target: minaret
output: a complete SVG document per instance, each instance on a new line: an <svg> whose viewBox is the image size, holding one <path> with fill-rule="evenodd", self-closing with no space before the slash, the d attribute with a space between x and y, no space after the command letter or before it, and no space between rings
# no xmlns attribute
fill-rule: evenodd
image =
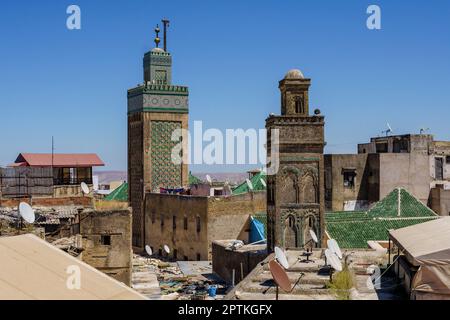
<svg viewBox="0 0 450 320"><path fill-rule="evenodd" d="M320 111L316 110L313 115L309 115L309 88L311 81L303 76L300 70L295 69L288 72L284 78L278 83L281 94L281 115L277 116L273 115L266 119L267 138L268 144L272 144L271 140L272 130L278 130L279 134L278 148L279 164L277 172L267 177L268 249L273 250L275 246L287 248L301 248L305 246L323 246L324 226L324 162L323 158L324 140L324 117L320 115ZM311 239L310 230L314 231L317 235L320 243L316 245ZM276 155L272 155L270 146L267 153L270 160Z"/></svg>
<svg viewBox="0 0 450 320"><path fill-rule="evenodd" d="M181 187L188 185L188 167L187 163L180 164L172 160L172 149L181 143L170 139L176 129L188 129L188 87L172 85L172 57L170 53L165 51L159 47L160 40L159 35L160 30L158 24L155 29L155 48L145 54L143 60L143 67L144 83L128 91L128 165L129 199L133 212L133 247L143 248L145 239L145 210L144 205L146 192L158 192L160 187L169 188ZM183 135L182 155L185 159L187 155L187 138Z"/></svg>

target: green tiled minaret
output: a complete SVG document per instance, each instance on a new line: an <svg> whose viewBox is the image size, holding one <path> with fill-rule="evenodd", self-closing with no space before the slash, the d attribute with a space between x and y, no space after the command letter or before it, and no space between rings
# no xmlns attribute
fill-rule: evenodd
<svg viewBox="0 0 450 320"><path fill-rule="evenodd" d="M133 212L133 247L142 248L145 244L145 194L149 192L158 192L160 188L178 188L188 185L188 166L184 163L180 164L173 161L171 156L173 148L180 142L171 140L173 130L182 129L188 130L188 86L172 85L172 56L168 51L159 47L159 26L155 30L156 35L155 40L156 47L144 54L143 63L143 74L144 82L136 87L129 90L127 95L128 101L128 165L129 199ZM187 157L187 137L183 137L183 156Z"/></svg>

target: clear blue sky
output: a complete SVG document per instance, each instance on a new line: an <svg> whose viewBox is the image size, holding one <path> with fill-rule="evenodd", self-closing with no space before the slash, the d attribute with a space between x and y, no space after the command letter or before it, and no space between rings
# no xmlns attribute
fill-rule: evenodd
<svg viewBox="0 0 450 320"><path fill-rule="evenodd" d="M153 47L153 27L164 16L171 20L168 44L174 62L173 83L190 87L190 125L195 120L202 120L205 128L263 128L267 114L280 112L278 82L290 68L300 68L312 81L310 101L312 108L319 107L326 118L327 153L355 153L357 143L379 135L388 121L397 133L417 133L421 127L429 127L437 139L450 141L450 1L302 1L298 0L266 1L241 0L199 1L151 1L147 0L117 1L48 0L44 1L3 1L0 13L0 106L1 110L0 141L0 164L5 165L13 161L19 152L50 152L51 136L55 136L56 152L97 152L108 165L105 169L127 170L127 113L126 91L142 81L142 55ZM82 30L69 32L66 27L66 7L71 4L80 5L82 12ZM371 31L366 28L366 8L371 4L379 4L382 10L382 31ZM236 171L244 169L237 166L213 168L198 165L193 171Z"/></svg>

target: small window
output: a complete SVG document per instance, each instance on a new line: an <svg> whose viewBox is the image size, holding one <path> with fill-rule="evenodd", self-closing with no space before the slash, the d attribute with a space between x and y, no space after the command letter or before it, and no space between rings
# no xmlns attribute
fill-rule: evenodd
<svg viewBox="0 0 450 320"><path fill-rule="evenodd" d="M347 188L354 188L355 186L356 171L344 171L343 175L343 179L344 187Z"/></svg>
<svg viewBox="0 0 450 320"><path fill-rule="evenodd" d="M173 230L176 230L176 216L173 216Z"/></svg>
<svg viewBox="0 0 450 320"><path fill-rule="evenodd" d="M200 218L198 215L196 218L196 228L198 234L201 230L201 223Z"/></svg>
<svg viewBox="0 0 450 320"><path fill-rule="evenodd" d="M305 113L304 104L303 96L299 96L295 97L295 110L297 114L303 114Z"/></svg>
<svg viewBox="0 0 450 320"><path fill-rule="evenodd" d="M188 230L188 219L186 215L184 217L184 224L183 222L184 226L184 230Z"/></svg>
<svg viewBox="0 0 450 320"><path fill-rule="evenodd" d="M188 261L189 260L187 256L184 256L184 261Z"/></svg>
<svg viewBox="0 0 450 320"><path fill-rule="evenodd" d="M164 216L162 213L160 216L160 223L162 229L164 226Z"/></svg>
<svg viewBox="0 0 450 320"><path fill-rule="evenodd" d="M173 252L173 257L176 261L177 259L177 253L178 255L177 249L174 249Z"/></svg>
<svg viewBox="0 0 450 320"><path fill-rule="evenodd" d="M101 241L102 245L111 245L111 236L109 235L102 235L101 237Z"/></svg>
<svg viewBox="0 0 450 320"><path fill-rule="evenodd" d="M450 156L446 156L446 164L450 164Z"/></svg>
<svg viewBox="0 0 450 320"><path fill-rule="evenodd" d="M197 258L196 256L197 260L197 261L201 261L201 256L198 252L197 254Z"/></svg>

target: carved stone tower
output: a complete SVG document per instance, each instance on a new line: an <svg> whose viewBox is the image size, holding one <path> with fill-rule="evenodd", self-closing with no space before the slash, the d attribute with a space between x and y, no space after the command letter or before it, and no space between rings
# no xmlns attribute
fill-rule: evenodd
<svg viewBox="0 0 450 320"><path fill-rule="evenodd" d="M144 220L145 211L144 204L146 192L158 192L160 187L169 188L176 188L188 185L188 166L186 162L180 163L172 161L172 151L176 147L181 145L179 155L185 160L187 156L187 136L183 133L181 141L172 141L172 135L176 129L188 129L188 87L172 85L171 81L172 69L172 59L171 54L158 47L159 41L159 29L157 26L155 42L157 47L144 55L143 63L144 83L128 91L128 167L129 199L133 212L133 230L132 243L134 247L143 248L145 230Z"/></svg>
<svg viewBox="0 0 450 320"><path fill-rule="evenodd" d="M310 79L306 79L299 70L290 70L279 84L281 95L281 116L271 115L266 121L269 164L276 158L272 149L271 137L275 135L273 130L278 128L278 155L279 163L278 170L267 177L268 247L271 252L277 246L286 248L315 247L310 235L311 228L317 235L319 240L318 246L323 246L324 224L324 160L323 156L324 142L324 118L317 109L314 115L309 115L309 103L308 92L310 84Z"/></svg>

